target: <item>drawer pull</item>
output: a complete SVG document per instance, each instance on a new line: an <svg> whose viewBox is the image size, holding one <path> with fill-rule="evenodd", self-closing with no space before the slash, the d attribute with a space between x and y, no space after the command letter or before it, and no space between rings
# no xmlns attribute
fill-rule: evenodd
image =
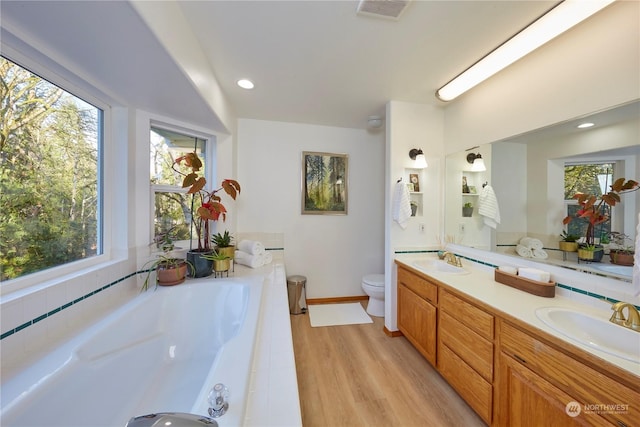
<svg viewBox="0 0 640 427"><path fill-rule="evenodd" d="M514 353L513 356L515 359L524 364L526 364L527 363L525 359L524 359L518 355Z"/></svg>

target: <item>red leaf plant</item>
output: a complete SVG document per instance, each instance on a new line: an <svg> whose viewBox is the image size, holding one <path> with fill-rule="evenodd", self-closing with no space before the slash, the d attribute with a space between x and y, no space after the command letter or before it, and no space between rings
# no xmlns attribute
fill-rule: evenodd
<svg viewBox="0 0 640 427"><path fill-rule="evenodd" d="M217 221L221 218L225 222L227 210L221 202L221 197L216 194L222 190L234 200L241 191L241 186L236 180L228 179L223 180L220 187L212 191L205 190L206 179L199 174L202 167L202 162L195 152L191 152L175 159L172 169L184 177L182 187L185 188L189 187L187 194L192 194L200 199L200 207L196 210L193 221L194 226L198 240L198 252L210 250L211 246L210 242L209 221ZM184 173L175 167L182 165L190 169L190 173Z"/></svg>
<svg viewBox="0 0 640 427"><path fill-rule="evenodd" d="M604 211L605 205L614 206L622 201L620 195L629 192L638 190L640 188L638 182L634 180L627 180L624 178L619 178L610 186L611 190L599 197L591 194L587 194L578 192L572 198L577 199L578 203L581 207L574 216L570 215L564 218L563 223L566 225L576 218L586 218L588 221L588 226L585 238L585 243L590 246L593 246L595 242L594 235L596 225L603 223L609 220L609 216Z"/></svg>

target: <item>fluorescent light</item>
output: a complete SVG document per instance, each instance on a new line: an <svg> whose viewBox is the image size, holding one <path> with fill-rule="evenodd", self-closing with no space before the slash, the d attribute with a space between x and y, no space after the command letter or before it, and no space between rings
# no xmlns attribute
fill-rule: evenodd
<svg viewBox="0 0 640 427"><path fill-rule="evenodd" d="M607 6L616 0L565 0L546 14L504 43L437 91L436 96L443 101L450 101L513 63L554 38Z"/></svg>
<svg viewBox="0 0 640 427"><path fill-rule="evenodd" d="M586 122L578 125L577 128L581 129L588 128L594 126L594 123L590 122Z"/></svg>
<svg viewBox="0 0 640 427"><path fill-rule="evenodd" d="M253 89L254 87L254 83L251 81L247 79L241 79L237 81L237 85L242 88L245 89Z"/></svg>

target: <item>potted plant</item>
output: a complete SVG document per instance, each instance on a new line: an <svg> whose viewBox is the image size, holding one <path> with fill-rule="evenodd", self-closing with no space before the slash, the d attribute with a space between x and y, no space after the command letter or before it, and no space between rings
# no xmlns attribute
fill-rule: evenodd
<svg viewBox="0 0 640 427"><path fill-rule="evenodd" d="M418 207L418 203L415 201L410 201L411 212L411 216L413 217L416 216L417 211Z"/></svg>
<svg viewBox="0 0 640 427"><path fill-rule="evenodd" d="M229 256L230 259L233 259L235 254L235 247L233 244L233 236L226 229L224 233L219 233L212 235L212 241L215 246L215 250L219 253Z"/></svg>
<svg viewBox="0 0 640 427"><path fill-rule="evenodd" d="M584 218L588 221L584 244L580 245L578 252L578 258L583 260L592 261L599 261L604 253L604 248L600 245L596 245L595 240L595 226L610 220L604 209L607 205L611 207L622 201L620 195L629 192L638 190L639 186L638 182L634 180L627 180L624 178L618 178L610 187L610 191L600 196L578 192L572 197L578 201L580 208L574 216L570 215L564 218L563 224L568 224L573 220L577 218Z"/></svg>
<svg viewBox="0 0 640 427"><path fill-rule="evenodd" d="M141 291L147 291L152 272L156 272L156 286L173 286L184 282L186 277L189 262L184 259L175 257L170 253L175 249L170 230L155 237L154 243L163 250L155 258L150 260L143 265L142 269L146 276Z"/></svg>
<svg viewBox="0 0 640 427"><path fill-rule="evenodd" d="M577 241L579 240L580 236L573 234L567 233L567 231L563 231L560 236L561 240L559 243L559 250L566 252L576 252L578 249L578 245Z"/></svg>
<svg viewBox="0 0 640 427"><path fill-rule="evenodd" d="M463 216L464 217L471 217L473 213L473 207L472 203L468 202L464 203L462 210Z"/></svg>
<svg viewBox="0 0 640 427"><path fill-rule="evenodd" d="M213 271L218 272L224 272L229 270L231 265L231 257L223 253L214 250L211 254L203 255L203 257L213 262Z"/></svg>
<svg viewBox="0 0 640 427"><path fill-rule="evenodd" d="M626 245L625 242L628 241L632 242L632 240L625 234L617 232L611 232L610 237L612 242L609 252L611 263L626 266L634 266L634 259L635 251L632 245Z"/></svg>
<svg viewBox="0 0 640 427"><path fill-rule="evenodd" d="M201 255L209 255L213 252L210 239L210 221L225 220L227 211L225 207L221 202L221 198L217 193L222 190L234 200L241 191L240 183L231 179L224 179L219 188L209 191L205 189L206 178L201 175L202 162L194 151L174 159L172 169L183 176L183 188L188 188L187 194L192 194L194 198L193 206L196 212L192 212L193 226L197 240L197 249L192 248L187 254L187 259L191 261L195 268L194 277L204 277L211 274L212 265L211 260ZM182 165L186 168L187 172L179 170Z"/></svg>

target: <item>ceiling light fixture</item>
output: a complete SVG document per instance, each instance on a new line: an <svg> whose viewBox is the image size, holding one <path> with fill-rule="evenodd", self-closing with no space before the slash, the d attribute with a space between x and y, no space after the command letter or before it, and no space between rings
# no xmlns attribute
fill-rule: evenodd
<svg viewBox="0 0 640 427"><path fill-rule="evenodd" d="M369 116L368 119L368 124L370 128L377 129L382 127L383 121L382 117L378 116Z"/></svg>
<svg viewBox="0 0 640 427"><path fill-rule="evenodd" d="M565 0L501 45L442 87L436 91L436 96L443 101L450 101L531 52L612 3L615 0L592 0L588 1L576 0Z"/></svg>
<svg viewBox="0 0 640 427"><path fill-rule="evenodd" d="M585 122L578 125L577 128L582 129L591 127L595 125L594 123L590 122Z"/></svg>
<svg viewBox="0 0 640 427"><path fill-rule="evenodd" d="M482 157L480 153L477 154L473 153L469 153L466 158L468 163L472 164L471 171L477 172L486 171L486 166Z"/></svg>
<svg viewBox="0 0 640 427"><path fill-rule="evenodd" d="M414 169L415 168L423 169L428 167L425 156L424 155L422 150L420 149L415 149L415 148L410 150L409 155L410 158L415 161L414 165Z"/></svg>
<svg viewBox="0 0 640 427"><path fill-rule="evenodd" d="M253 89L254 87L254 83L251 81L247 79L241 79L237 81L237 85L242 88L245 89Z"/></svg>

